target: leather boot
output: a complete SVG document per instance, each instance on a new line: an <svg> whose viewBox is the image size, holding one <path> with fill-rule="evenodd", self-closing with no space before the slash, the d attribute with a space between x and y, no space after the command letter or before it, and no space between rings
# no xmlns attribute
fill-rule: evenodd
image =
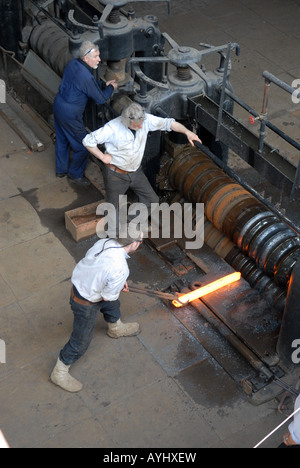
<svg viewBox="0 0 300 468"><path fill-rule="evenodd" d="M140 331L140 329L139 324L135 322L131 323L124 323L119 319L117 322L113 323L108 323L108 328L107 335L112 338L116 338L129 336L133 336L137 335Z"/></svg>
<svg viewBox="0 0 300 468"><path fill-rule="evenodd" d="M70 365L68 366L66 365L58 358L56 365L53 370L50 377L51 381L58 386L67 391L73 393L79 392L83 387L81 383L70 375L69 372Z"/></svg>

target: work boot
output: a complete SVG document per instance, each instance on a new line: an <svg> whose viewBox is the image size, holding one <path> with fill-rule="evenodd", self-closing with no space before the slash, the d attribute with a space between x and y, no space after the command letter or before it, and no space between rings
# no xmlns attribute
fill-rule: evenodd
<svg viewBox="0 0 300 468"><path fill-rule="evenodd" d="M75 184L82 187L88 187L92 184L91 183L86 177L76 178L75 178L68 176L68 179Z"/></svg>
<svg viewBox="0 0 300 468"><path fill-rule="evenodd" d="M69 372L70 365L68 366L66 365L58 358L56 365L53 370L50 377L51 381L58 386L67 391L73 393L79 392L83 387L81 383L70 375Z"/></svg>
<svg viewBox="0 0 300 468"><path fill-rule="evenodd" d="M135 322L131 323L127 323L125 324L119 319L117 322L113 323L108 323L108 328L107 335L112 338L116 338L129 336L133 336L137 335L140 331L140 329L139 324Z"/></svg>

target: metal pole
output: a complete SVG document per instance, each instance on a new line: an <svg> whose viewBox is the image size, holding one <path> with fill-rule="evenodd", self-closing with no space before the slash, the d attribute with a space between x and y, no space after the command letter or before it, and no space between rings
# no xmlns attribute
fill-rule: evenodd
<svg viewBox="0 0 300 468"><path fill-rule="evenodd" d="M263 150L265 134L266 125L266 121L268 104L268 97L270 86L270 81L266 79L265 81L264 90L264 96L262 110L260 117L261 124L260 129L259 148L258 150L260 154Z"/></svg>
<svg viewBox="0 0 300 468"><path fill-rule="evenodd" d="M129 291L140 294L145 294L145 295L158 297L162 299L171 300L177 300L179 299L177 294L165 293L161 291L151 290L144 288L128 284L128 288L129 286Z"/></svg>
<svg viewBox="0 0 300 468"><path fill-rule="evenodd" d="M266 80L275 84L290 94L293 95L299 99L300 99L300 92L296 94L295 91L295 89L276 77L276 76L272 74L267 71L264 71L262 75Z"/></svg>
<svg viewBox="0 0 300 468"><path fill-rule="evenodd" d="M216 133L215 141L219 141L220 132L221 128L222 118L224 104L226 85L227 77L230 58L230 53L232 45L230 42L228 45L226 59L224 68L224 72L222 86L220 102L219 108L218 121Z"/></svg>

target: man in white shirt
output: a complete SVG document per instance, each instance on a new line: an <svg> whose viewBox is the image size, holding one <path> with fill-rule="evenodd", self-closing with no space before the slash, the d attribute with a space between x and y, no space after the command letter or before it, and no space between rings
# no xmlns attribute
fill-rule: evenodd
<svg viewBox="0 0 300 468"><path fill-rule="evenodd" d="M121 116L112 120L99 129L91 133L84 138L83 144L89 152L104 163L104 179L106 191L106 201L113 204L117 209L119 201L119 196L124 195L129 188L133 190L139 198L139 202L144 204L150 208L152 203L158 203L159 199L141 168L141 165L144 154L148 133L152 131L174 131L185 135L192 146L194 146L194 141L202 142L198 136L183 125L171 118L162 118L146 113L144 109L137 103L133 103L124 109ZM98 147L99 144L105 144L106 153L103 153Z"/></svg>
<svg viewBox="0 0 300 468"><path fill-rule="evenodd" d="M286 433L283 438L283 442L286 447L300 447L300 411L299 413L300 405L300 394L295 401L294 410L295 412L298 411L295 415L293 420L291 424L289 426L289 432Z"/></svg>
<svg viewBox="0 0 300 468"><path fill-rule="evenodd" d="M129 273L127 262L130 253L138 249L142 240L124 239L117 240L111 239L101 239L89 250L84 258L76 265L71 278L72 285L70 303L74 316L73 330L69 340L60 352L59 357L50 377L51 381L65 390L71 392L79 392L83 385L69 374L69 368L75 362L86 352L92 339L95 325L99 311L101 311L108 326L107 334L112 338L138 335L140 329L138 323L123 323L120 319L120 306L119 297L121 290L128 292L127 280Z"/></svg>

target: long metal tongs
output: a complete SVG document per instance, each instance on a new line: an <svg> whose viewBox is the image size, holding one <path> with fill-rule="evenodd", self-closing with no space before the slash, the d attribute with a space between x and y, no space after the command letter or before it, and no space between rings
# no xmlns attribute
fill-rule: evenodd
<svg viewBox="0 0 300 468"><path fill-rule="evenodd" d="M165 293L161 291L158 291L145 288L134 285L128 284L129 290L131 292L140 293L138 294L143 294L154 297L158 297L162 299L171 300L179 300L179 297L177 293L173 294L169 293Z"/></svg>

